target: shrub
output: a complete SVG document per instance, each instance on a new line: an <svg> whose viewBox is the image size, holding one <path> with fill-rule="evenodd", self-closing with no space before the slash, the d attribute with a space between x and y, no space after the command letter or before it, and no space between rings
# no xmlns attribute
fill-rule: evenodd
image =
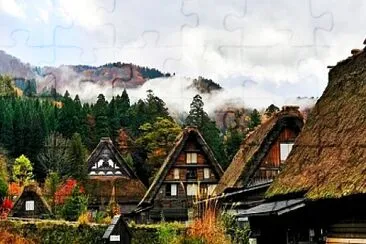
<svg viewBox="0 0 366 244"><path fill-rule="evenodd" d="M224 213L221 215L221 219L224 226L227 234L230 235L232 243L249 244L249 235L250 229L248 224L244 224L244 226L241 226L237 221L234 216L228 213Z"/></svg>
<svg viewBox="0 0 366 244"><path fill-rule="evenodd" d="M6 219L9 213L13 206L13 205L12 201L8 198L5 198L0 206L0 219Z"/></svg>
<svg viewBox="0 0 366 244"><path fill-rule="evenodd" d="M8 186L6 182L3 178L0 177L0 203L1 203L3 198L7 195L8 190Z"/></svg>
<svg viewBox="0 0 366 244"><path fill-rule="evenodd" d="M166 223L162 223L160 226L160 228L158 230L158 238L160 243L163 244L169 244L175 242L177 242L178 232L176 228L170 224Z"/></svg>
<svg viewBox="0 0 366 244"><path fill-rule="evenodd" d="M89 212L85 212L81 214L78 218L78 223L82 225L88 224L92 221L89 220L91 220L91 216Z"/></svg>
<svg viewBox="0 0 366 244"><path fill-rule="evenodd" d="M55 203L56 205L60 205L64 204L65 200L72 195L73 190L79 185L75 179L67 179L64 184L63 184L59 187L55 193ZM79 187L78 188L79 192L82 193L84 192L83 188Z"/></svg>
<svg viewBox="0 0 366 244"><path fill-rule="evenodd" d="M67 220L73 221L77 220L79 216L87 211L88 202L88 198L82 193L80 192L79 187L76 186L72 191L72 192L71 196L67 198L63 207L62 208L61 213L63 218Z"/></svg>
<svg viewBox="0 0 366 244"><path fill-rule="evenodd" d="M8 232L9 231L4 230L0 230L0 243L8 243L25 244L30 244L35 242L25 239L17 234L13 234Z"/></svg>
<svg viewBox="0 0 366 244"><path fill-rule="evenodd" d="M8 195L12 197L17 196L19 196L20 195L22 190L21 186L17 183L15 182L13 182L9 184L8 193Z"/></svg>

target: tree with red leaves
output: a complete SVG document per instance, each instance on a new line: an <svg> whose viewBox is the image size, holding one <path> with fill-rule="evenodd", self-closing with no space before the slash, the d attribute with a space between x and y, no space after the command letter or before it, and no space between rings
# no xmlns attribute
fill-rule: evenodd
<svg viewBox="0 0 366 244"><path fill-rule="evenodd" d="M58 205L64 204L66 199L72 195L72 192L74 188L78 186L78 182L74 179L70 178L71 179L67 179L64 184L61 185L55 193L55 204ZM79 187L79 191L80 193L84 193L84 189L81 187Z"/></svg>
<svg viewBox="0 0 366 244"><path fill-rule="evenodd" d="M13 206L13 202L8 198L5 198L0 207L0 219L6 219L9 213Z"/></svg>

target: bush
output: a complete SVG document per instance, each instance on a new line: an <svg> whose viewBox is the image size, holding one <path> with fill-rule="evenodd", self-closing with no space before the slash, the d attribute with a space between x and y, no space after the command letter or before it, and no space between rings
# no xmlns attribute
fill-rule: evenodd
<svg viewBox="0 0 366 244"><path fill-rule="evenodd" d="M102 237L107 227L106 225L86 225L72 224L61 221L39 221L33 222L11 221L0 221L0 230L5 231L13 235L25 240L25 242L18 242L21 243L37 243L52 244L56 243L61 244L77 243L80 244L103 243ZM18 243L16 242L0 242L1 243ZM2 236L0 231L0 241Z"/></svg>
<svg viewBox="0 0 366 244"><path fill-rule="evenodd" d="M0 203L1 203L3 198L7 195L8 190L8 186L6 182L3 178L0 177Z"/></svg>
<svg viewBox="0 0 366 244"><path fill-rule="evenodd" d="M74 221L77 220L79 216L87 211L88 202L88 198L82 193L80 192L79 187L75 187L72 192L71 196L66 199L64 206L63 206L61 211L62 217L66 220Z"/></svg>
<svg viewBox="0 0 366 244"><path fill-rule="evenodd" d="M249 233L250 231L249 224L244 224L244 226L240 226L239 224L233 215L227 213L223 213L221 217L224 226L227 234L230 235L232 243L249 244Z"/></svg>

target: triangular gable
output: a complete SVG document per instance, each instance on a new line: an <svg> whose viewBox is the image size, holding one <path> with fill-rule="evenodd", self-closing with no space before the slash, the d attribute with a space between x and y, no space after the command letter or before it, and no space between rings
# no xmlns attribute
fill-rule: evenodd
<svg viewBox="0 0 366 244"><path fill-rule="evenodd" d="M189 127L184 129L184 130L177 138L175 145L169 153L165 160L163 164L160 168L154 179L154 180L146 193L144 197L139 204L140 206L146 203L150 204L155 197L162 184L163 180L166 178L167 174L173 165L179 155L183 149L190 135L194 135L198 143L202 148L203 151L207 157L210 164L212 164L213 168L215 171L214 173L221 177L223 173L223 171L220 165L217 161L212 151L208 145L199 131L194 127Z"/></svg>
<svg viewBox="0 0 366 244"><path fill-rule="evenodd" d="M16 200L12 209L9 215L10 217L33 218L40 218L49 217L53 215L51 209L41 194L41 190L37 186L33 185L25 186L24 189L20 196Z"/></svg>
<svg viewBox="0 0 366 244"><path fill-rule="evenodd" d="M128 164L124 161L122 157L109 138L102 138L97 146L91 154L87 160L88 164L88 174L91 176L122 176L130 178L136 178L135 174Z"/></svg>
<svg viewBox="0 0 366 244"><path fill-rule="evenodd" d="M303 125L303 118L297 107L286 106L264 123L262 124L244 140L240 148L234 157L228 168L226 170L215 190L216 194L221 194L226 190L233 188L247 187L252 177L270 150L272 145L278 138L284 128L289 127L300 131Z"/></svg>

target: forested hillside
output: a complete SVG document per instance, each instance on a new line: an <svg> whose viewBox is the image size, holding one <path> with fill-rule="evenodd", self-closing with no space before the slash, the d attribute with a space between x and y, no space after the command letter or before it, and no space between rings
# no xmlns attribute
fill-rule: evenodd
<svg viewBox="0 0 366 244"><path fill-rule="evenodd" d="M15 89L13 81L8 77L0 76L0 147L5 151L8 158L13 159L23 154L29 158L32 164L35 178L41 181L51 172L56 172L62 177L84 178L79 173L85 162L85 158L94 148L102 137L110 137L118 147L128 163L133 167L137 175L148 185L151 178L160 166L174 143L176 137L181 131L184 126L194 126L198 127L213 150L219 162L225 168L239 146L244 135L243 131L235 128L229 128L222 132L217 128L215 123L203 109L204 104L200 95L195 96L191 104L191 109L183 124L178 124L171 116L163 100L156 96L151 89L147 91L145 99L140 99L135 103L131 103L126 90L114 97L108 102L102 93L97 97L95 103L82 103L78 95L72 98L67 91L63 96L36 97L18 96ZM260 115L256 113L252 120L256 125L260 123ZM248 129L252 129L256 126L252 124ZM73 146L74 150L69 149Z"/></svg>

